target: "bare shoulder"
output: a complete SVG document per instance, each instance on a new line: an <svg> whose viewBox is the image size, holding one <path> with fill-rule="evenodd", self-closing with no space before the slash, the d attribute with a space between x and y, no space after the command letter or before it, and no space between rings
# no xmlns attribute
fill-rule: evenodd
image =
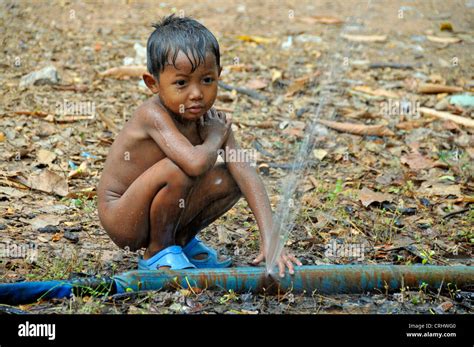
<svg viewBox="0 0 474 347"><path fill-rule="evenodd" d="M134 115L137 119L137 120L148 128L152 126L154 127L159 126L163 126L171 121L169 116L166 111L161 108L157 103L155 97L149 99L144 102L135 110Z"/></svg>

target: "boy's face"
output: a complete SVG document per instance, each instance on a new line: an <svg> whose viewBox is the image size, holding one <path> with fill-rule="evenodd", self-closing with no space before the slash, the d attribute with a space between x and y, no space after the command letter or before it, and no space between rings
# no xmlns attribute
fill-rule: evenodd
<svg viewBox="0 0 474 347"><path fill-rule="evenodd" d="M170 62L160 74L158 82L151 74L145 74L144 77L145 82L151 91L158 94L163 105L170 111L184 120L191 121L196 121L208 111L214 103L217 93L218 80L220 73L215 57L212 53L208 53L204 62L199 65L194 72L191 72L192 66L189 60L184 53L180 51L177 56L175 66Z"/></svg>

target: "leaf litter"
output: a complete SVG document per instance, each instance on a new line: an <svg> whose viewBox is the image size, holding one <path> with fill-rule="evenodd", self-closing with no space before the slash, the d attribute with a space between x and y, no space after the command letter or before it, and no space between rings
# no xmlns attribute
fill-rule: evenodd
<svg viewBox="0 0 474 347"><path fill-rule="evenodd" d="M229 19L224 22L208 16L208 5L186 1L172 4L205 23L217 35L222 51L222 84L215 107L232 112L236 135L246 149L258 146L258 163L274 209L280 198L279 188L289 173L295 150L304 138L307 121L316 112L321 94L319 83L325 72L324 60L329 56L340 59L341 72L334 81L334 97L328 102L333 112L322 113L312 169L302 183L301 209L286 245L307 265L336 264L399 264L472 265L474 182L474 138L472 110L469 102L450 103L452 97L472 94L474 83L468 65L473 49L461 43L472 40L469 13L440 2L437 11L450 13L453 31L441 30L437 21L428 18L434 10L422 2L410 5L423 16L416 20L397 17L399 6L371 4L376 17L364 16L341 35L341 30L354 11L344 2L323 1L314 10L303 3L276 13L263 25L253 18L268 11L262 4L246 4L238 9L247 15L238 15L231 3L220 6ZM145 46L151 23L174 10L169 4L146 12L146 4L118 4L112 8L104 4L70 4L62 2L53 7L39 3L4 5L5 43L6 60L2 64L2 101L0 123L0 228L5 242L38 244L39 256L34 262L15 258L2 260L2 282L101 275L110 275L136 268L138 253L116 248L101 227L97 215L95 190L108 150L116 134L141 102L151 95L138 83L145 69L135 46ZM130 313L225 313L236 314L273 313L472 313L469 293L449 291L439 296L413 288L395 293L374 293L367 295L302 296L288 292L277 297L204 290L161 291L124 297L63 299L21 307L25 312ZM245 266L258 253L258 230L244 199L203 233L204 240L232 257L236 266ZM324 255L325 246L334 240L347 244L364 244L366 251L362 260L350 256L330 259ZM46 82L20 84L23 76L50 66L51 78ZM49 39L39 33L47 30ZM287 16L294 9L294 18Z"/></svg>

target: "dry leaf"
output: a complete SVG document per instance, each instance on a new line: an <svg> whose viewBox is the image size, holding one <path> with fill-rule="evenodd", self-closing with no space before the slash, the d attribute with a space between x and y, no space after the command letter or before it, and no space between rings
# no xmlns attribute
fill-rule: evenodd
<svg viewBox="0 0 474 347"><path fill-rule="evenodd" d="M68 178L82 177L88 175L88 163L87 161L83 161L77 169L73 170L68 174Z"/></svg>
<svg viewBox="0 0 474 347"><path fill-rule="evenodd" d="M375 202L379 202L380 203L384 201L389 201L389 202L393 200L393 198L390 194L384 193L375 192L365 187L363 189L359 191L359 199L362 203L364 207L368 207L371 203Z"/></svg>
<svg viewBox="0 0 474 347"><path fill-rule="evenodd" d="M429 35L427 35L427 39L432 42L448 44L455 43L457 43L461 41L461 39L456 37L440 37Z"/></svg>
<svg viewBox="0 0 474 347"><path fill-rule="evenodd" d="M326 150L322 149L314 149L313 151L313 155L320 161L324 159L328 153Z"/></svg>
<svg viewBox="0 0 474 347"><path fill-rule="evenodd" d="M56 226L60 224L62 218L60 216L49 214L44 214L36 217L32 219L23 219L23 221L31 225L33 229L33 230L37 230L41 228L43 228L49 225L54 226Z"/></svg>
<svg viewBox="0 0 474 347"><path fill-rule="evenodd" d="M275 38L267 38L259 36L257 36L251 35L253 36L245 35L241 35L236 38L245 42L254 42L258 44L264 44L269 43L277 41L276 40Z"/></svg>
<svg viewBox="0 0 474 347"><path fill-rule="evenodd" d="M242 72L250 70L252 68L248 65L244 64L233 64L225 67L224 69L227 70L235 72Z"/></svg>
<svg viewBox="0 0 474 347"><path fill-rule="evenodd" d="M393 92L388 91L383 89L377 89L375 90L367 86L357 86L353 88L353 89L367 94L377 96L381 96L393 99L398 99L399 95Z"/></svg>
<svg viewBox="0 0 474 347"><path fill-rule="evenodd" d="M399 129L406 130L410 130L424 126L430 120L413 120L409 121L401 122L395 125L396 128Z"/></svg>
<svg viewBox="0 0 474 347"><path fill-rule="evenodd" d="M312 78L316 77L321 73L318 71L314 73L297 79L293 81L290 85L287 90L286 97L289 97L300 91L306 87L312 79Z"/></svg>
<svg viewBox="0 0 474 347"><path fill-rule="evenodd" d="M47 165L52 163L56 158L57 157L56 154L50 151L44 149L40 149L37 154L36 161L40 164Z"/></svg>
<svg viewBox="0 0 474 347"><path fill-rule="evenodd" d="M282 71L274 69L271 70L272 74L272 75L271 79L272 83L276 81L277 80L282 78L282 73L283 75Z"/></svg>
<svg viewBox="0 0 474 347"><path fill-rule="evenodd" d="M423 83L418 86L418 88L417 92L420 93L430 94L441 93L451 93L462 92L464 88L453 86L449 86L441 84L425 83Z"/></svg>
<svg viewBox="0 0 474 347"><path fill-rule="evenodd" d="M52 238L51 241L55 242L59 241L62 237L63 236L62 233L55 233Z"/></svg>
<svg viewBox="0 0 474 347"><path fill-rule="evenodd" d="M358 35L342 34L341 36L346 39L350 41L359 42L382 42L386 40L388 36L384 35Z"/></svg>
<svg viewBox="0 0 474 347"><path fill-rule="evenodd" d="M129 66L124 66L112 68L105 71L99 74L102 77L110 77L118 79L123 79L133 77L137 77L142 78L143 74L147 72L147 68L146 66L136 65L131 65Z"/></svg>
<svg viewBox="0 0 474 347"><path fill-rule="evenodd" d="M29 188L39 190L48 193L54 193L61 196L66 196L68 193L68 184L66 179L60 176L55 173L48 170L44 170L38 175L33 175L27 180L26 184Z"/></svg>
<svg viewBox="0 0 474 347"><path fill-rule="evenodd" d="M257 90L266 88L268 86L268 82L262 79L254 79L250 81L246 84L246 86L247 88Z"/></svg>
<svg viewBox="0 0 474 347"><path fill-rule="evenodd" d="M459 185L450 185L439 183L432 184L432 183L427 182L423 182L420 187L419 191L421 194L425 194L429 196L435 195L438 196L447 196L449 195L462 196L461 190Z"/></svg>
<svg viewBox="0 0 474 347"><path fill-rule="evenodd" d="M424 107L420 107L419 110L422 114L425 114L446 120L450 120L454 122L455 123L463 125L469 127L474 127L474 120L464 117L455 115L445 112L439 111L432 109Z"/></svg>
<svg viewBox="0 0 474 347"><path fill-rule="evenodd" d="M215 228L217 228L218 239L218 243L222 245L229 244L233 243L232 242L232 238L231 238L229 230L223 226L219 225Z"/></svg>
<svg viewBox="0 0 474 347"><path fill-rule="evenodd" d="M298 17L299 20L305 23L310 24L314 24L318 23L325 24L339 24L343 23L343 20L333 16L313 16L309 17Z"/></svg>
<svg viewBox="0 0 474 347"><path fill-rule="evenodd" d="M316 120L320 123L328 127L338 131L350 133L358 135L386 136L394 136L395 134L389 129L383 125L369 125L349 123L345 123L325 120Z"/></svg>
<svg viewBox="0 0 474 347"><path fill-rule="evenodd" d="M406 164L413 170L416 171L432 168L436 165L435 161L425 157L420 153L416 151L415 152L405 155L401 157L401 163Z"/></svg>
<svg viewBox="0 0 474 347"><path fill-rule="evenodd" d="M467 153L471 159L474 159L474 147L469 147L465 149Z"/></svg>
<svg viewBox="0 0 474 347"><path fill-rule="evenodd" d="M4 196L18 198L20 198L26 195L28 195L27 194L18 189L17 189L10 187L4 187L0 186L0 198L2 198L2 194L4 194Z"/></svg>

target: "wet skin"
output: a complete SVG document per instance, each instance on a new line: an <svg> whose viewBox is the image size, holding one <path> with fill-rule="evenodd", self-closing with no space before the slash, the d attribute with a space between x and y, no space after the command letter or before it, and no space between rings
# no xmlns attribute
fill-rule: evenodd
<svg viewBox="0 0 474 347"><path fill-rule="evenodd" d="M174 67L171 63L160 73L159 80L146 73L143 78L149 89L156 95L145 102L139 107L117 136L110 149L98 187L98 210L101 223L113 241L120 247L128 247L132 250L146 248L144 258L148 259L161 250L175 244L183 246L200 231L228 211L243 195L255 216L261 235L261 252L253 263L257 264L264 260L264 246L266 238L272 230L272 217L270 205L263 183L253 167L247 162L230 162L216 164L218 150L232 151L239 149L231 129L231 118L212 108L217 94L217 82L220 72L213 55L209 55L193 72L188 58L180 51ZM292 273L293 268L292 262L300 264L293 255L284 253L278 263L281 274L287 266Z"/></svg>

